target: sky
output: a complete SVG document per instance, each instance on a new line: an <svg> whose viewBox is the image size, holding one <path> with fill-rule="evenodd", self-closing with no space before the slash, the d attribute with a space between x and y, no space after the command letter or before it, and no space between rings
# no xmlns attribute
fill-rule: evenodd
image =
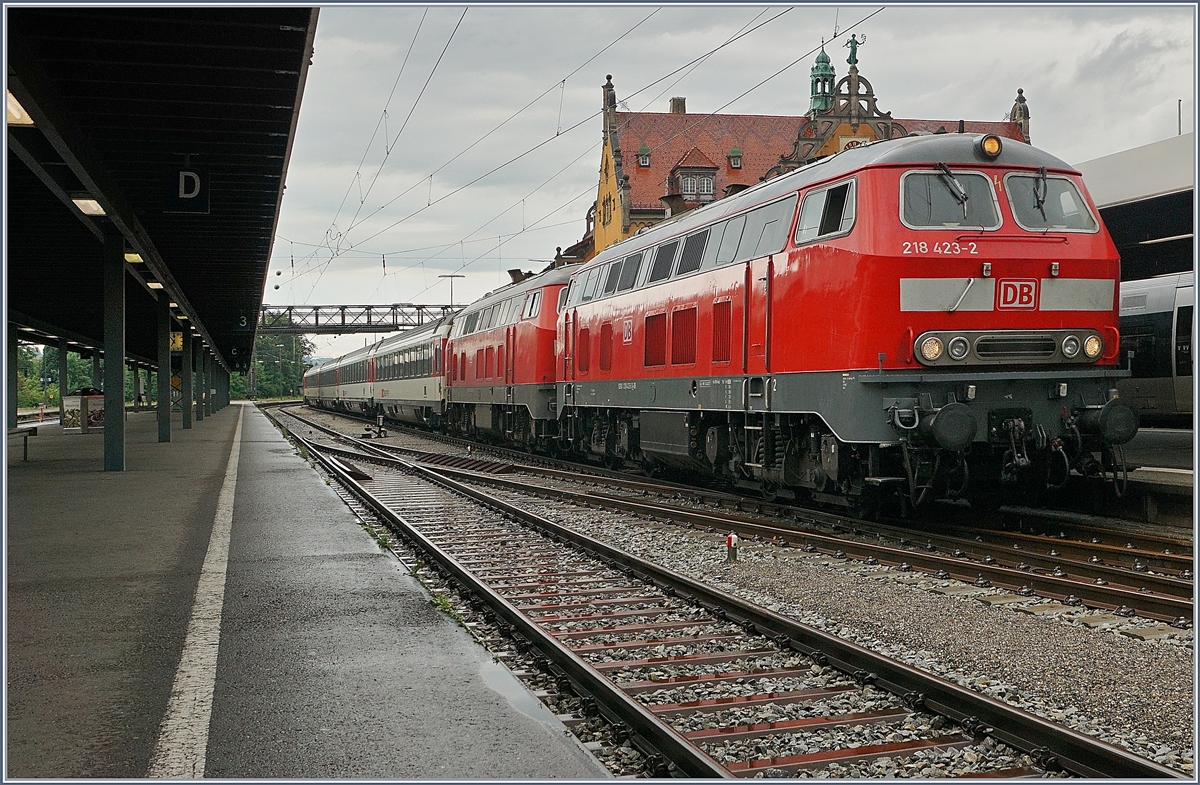
<svg viewBox="0 0 1200 785"><path fill-rule="evenodd" d="M466 303L508 282L507 269L542 270L556 253L581 239L597 187L601 138L601 86L611 73L623 110L667 112L671 96L685 96L688 113L800 115L808 110L810 68L823 39L839 79L847 71L845 42L851 33L867 39L858 51L860 75L872 83L880 109L898 118L1003 120L1021 87L1031 112L1031 143L1073 164L1175 136L1182 108L1182 132L1194 131L1196 15L1192 5L945 6L776 6L737 5L510 6L322 6L287 179L264 302L273 305L449 303L452 279L454 303ZM361 336L315 336L316 357L331 357L364 345Z"/></svg>

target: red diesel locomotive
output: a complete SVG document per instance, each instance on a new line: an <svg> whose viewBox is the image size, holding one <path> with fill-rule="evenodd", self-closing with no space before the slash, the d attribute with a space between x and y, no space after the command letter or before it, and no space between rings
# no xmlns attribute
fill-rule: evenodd
<svg viewBox="0 0 1200 785"><path fill-rule="evenodd" d="M1057 158L1023 144L989 135L939 134L884 141L852 149L667 221L609 248L574 274L559 321L559 406L562 444L577 454L600 455L612 463L636 457L649 467L672 466L712 474L771 493L804 494L829 502L871 509L884 495L916 504L937 496L994 495L1007 487L1037 490L1063 484L1072 469L1093 475L1116 463L1113 449L1137 433L1137 415L1112 391L1119 376L1116 298L1120 259L1075 170Z"/></svg>
<svg viewBox="0 0 1200 785"><path fill-rule="evenodd" d="M1118 369L1117 295L1120 259L1076 171L1056 157L1015 141L971 134L935 134L877 142L841 153L668 220L610 247L586 264L553 269L491 293L454 317L445 349L446 424L456 431L616 465L639 461L650 472L675 467L772 495L809 498L870 513L888 498L908 509L940 496L991 500L1062 485L1073 470L1093 477L1120 464L1120 447L1137 433L1137 414L1115 394Z"/></svg>

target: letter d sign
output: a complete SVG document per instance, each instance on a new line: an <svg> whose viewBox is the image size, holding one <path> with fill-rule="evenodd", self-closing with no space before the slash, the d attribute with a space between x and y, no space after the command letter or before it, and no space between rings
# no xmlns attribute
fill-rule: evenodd
<svg viewBox="0 0 1200 785"><path fill-rule="evenodd" d="M209 214L209 175L204 168L189 166L174 170L167 177L165 183L163 212L171 213Z"/></svg>
<svg viewBox="0 0 1200 785"><path fill-rule="evenodd" d="M1037 298L1037 281L1033 279L1010 279L1000 281L997 290L997 308L1011 310L1036 310Z"/></svg>

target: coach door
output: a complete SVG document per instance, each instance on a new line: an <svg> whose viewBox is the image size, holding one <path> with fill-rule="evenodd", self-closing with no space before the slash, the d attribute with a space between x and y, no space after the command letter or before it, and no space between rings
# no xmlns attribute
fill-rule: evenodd
<svg viewBox="0 0 1200 785"><path fill-rule="evenodd" d="M1173 344L1174 349L1173 376L1176 412L1192 412L1193 382L1193 372L1191 347L1194 303L1194 288L1190 286L1176 288L1175 317Z"/></svg>

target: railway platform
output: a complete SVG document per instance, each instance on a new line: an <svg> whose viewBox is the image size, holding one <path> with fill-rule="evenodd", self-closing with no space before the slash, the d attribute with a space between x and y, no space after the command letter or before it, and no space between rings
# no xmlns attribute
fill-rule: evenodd
<svg viewBox="0 0 1200 785"><path fill-rule="evenodd" d="M607 773L543 706L459 627L432 607L426 594L395 558L378 547L340 500L254 405L226 406L188 430L172 429L172 443L158 443L154 411L128 415L126 472L104 472L103 435L64 435L57 426L42 427L26 461L10 442L7 463L7 778L143 777L300 778L601 778Z"/></svg>

